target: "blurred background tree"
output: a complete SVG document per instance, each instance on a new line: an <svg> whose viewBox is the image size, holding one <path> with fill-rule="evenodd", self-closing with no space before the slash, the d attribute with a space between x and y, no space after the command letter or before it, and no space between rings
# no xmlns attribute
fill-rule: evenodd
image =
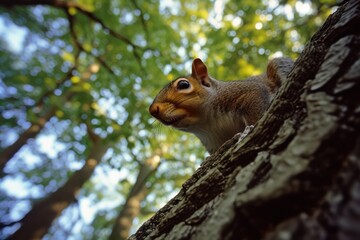
<svg viewBox="0 0 360 240"><path fill-rule="evenodd" d="M0 164L1 168L0 191L0 238L27 239L42 237L46 239L124 239L177 192L183 183L197 168L206 154L196 137L163 127L147 114L147 108L159 89L180 74L184 75L189 73L193 57L200 57L207 63L210 72L215 78L227 80L244 78L264 71L268 58L285 55L295 59L302 50L306 42L329 14L335 10L336 1L277 1L227 1L223 0L203 1L188 0L154 1L133 0L129 1L59 0L14 0L0 3L0 131L1 147Z"/></svg>

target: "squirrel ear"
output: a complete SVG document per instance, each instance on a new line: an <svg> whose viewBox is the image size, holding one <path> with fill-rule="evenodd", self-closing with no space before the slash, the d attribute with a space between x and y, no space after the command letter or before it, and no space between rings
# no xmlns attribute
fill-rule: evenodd
<svg viewBox="0 0 360 240"><path fill-rule="evenodd" d="M193 60L192 67L192 77L193 77L201 81L201 84L206 85L204 86L210 87L210 82L208 76L207 68L205 64L203 63L201 59L197 58Z"/></svg>

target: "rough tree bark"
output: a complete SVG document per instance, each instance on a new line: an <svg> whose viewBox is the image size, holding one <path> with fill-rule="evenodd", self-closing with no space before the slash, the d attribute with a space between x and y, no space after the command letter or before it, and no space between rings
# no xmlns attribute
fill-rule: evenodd
<svg viewBox="0 0 360 240"><path fill-rule="evenodd" d="M83 167L75 172L73 174L66 183L42 201L36 203L33 207L24 217L20 222L21 226L13 235L9 237L9 240L22 240L27 239L31 240L40 239L47 233L52 223L68 206L76 201L76 196L84 184L92 175L96 167L100 162L102 158L109 146L104 143L101 138L90 131L89 126L88 128L89 136L93 144L91 151Z"/></svg>
<svg viewBox="0 0 360 240"><path fill-rule="evenodd" d="M232 139L214 154L205 160L202 165L189 180L184 183L181 191L140 228L130 239L329 239L360 239L360 117L360 0L350 0L344 4L330 17L313 37L296 62L288 77L288 82L283 86L266 114L257 124L254 130L241 143L236 143L237 139Z"/></svg>

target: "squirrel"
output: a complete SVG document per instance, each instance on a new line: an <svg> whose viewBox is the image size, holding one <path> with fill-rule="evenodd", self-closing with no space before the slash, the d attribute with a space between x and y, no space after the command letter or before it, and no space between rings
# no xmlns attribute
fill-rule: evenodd
<svg viewBox="0 0 360 240"><path fill-rule="evenodd" d="M268 63L266 73L261 75L250 77L244 80L226 81L219 81L209 75L206 65L199 58L193 59L191 75L177 78L165 86L157 95L149 108L150 114L164 124L169 125L177 129L195 134L200 140L210 154L214 153L223 143L230 139L236 134L243 132L247 126L255 124L262 116L269 106L278 89L285 80L293 65L293 61L290 58L282 57L273 59Z"/></svg>

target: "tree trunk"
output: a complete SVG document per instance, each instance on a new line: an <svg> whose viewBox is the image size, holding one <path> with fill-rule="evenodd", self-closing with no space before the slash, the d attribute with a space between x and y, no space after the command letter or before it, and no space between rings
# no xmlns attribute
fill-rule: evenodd
<svg viewBox="0 0 360 240"><path fill-rule="evenodd" d="M38 121L34 123L32 123L30 127L22 133L19 137L15 142L4 149L0 154L0 178L4 175L3 171L6 165L17 152L26 144L28 140L34 138L39 134L51 117L53 117L55 113L58 109L58 107L54 106L53 106L48 110L46 111L42 117L39 117ZM72 97L74 95L71 91L63 97L62 101L69 101ZM43 104L44 99L40 98L43 100L39 100L36 106L34 107L37 107L41 105L39 104ZM49 93L45 94L49 95Z"/></svg>
<svg viewBox="0 0 360 240"><path fill-rule="evenodd" d="M139 229L130 239L360 239L360 118L360 0L350 0L344 4L330 17L313 37L295 64L288 77L288 82L283 86L264 117L259 121L251 133L239 143L233 138L214 154L205 160L202 165L184 185L180 192Z"/></svg>
<svg viewBox="0 0 360 240"><path fill-rule="evenodd" d="M3 170L12 157L26 144L28 140L34 138L38 135L45 125L48 120L54 115L56 111L56 107L52 107L43 117L40 117L36 123L32 123L30 127L22 133L19 137L14 143L7 147L1 152L0 159L0 172L3 173ZM1 173L0 176L2 175Z"/></svg>
<svg viewBox="0 0 360 240"><path fill-rule="evenodd" d="M140 164L140 169L136 181L131 190L127 198L125 203L116 219L115 223L112 230L109 240L121 240L126 239L129 237L134 218L139 215L140 209L140 204L146 196L147 192L146 183L149 178L156 170L159 166L160 162L159 161L160 157L157 153L144 162Z"/></svg>
<svg viewBox="0 0 360 240"><path fill-rule="evenodd" d="M74 173L65 184L56 191L48 196L46 199L34 205L32 209L25 216L21 221L21 227L8 239L14 240L16 239L21 240L26 239L30 240L35 239L41 239L47 232L52 223L61 213L65 209L72 203L76 201L76 196L84 184L92 175L96 166L98 165L108 148L108 146L103 143L100 138L93 134L89 137L92 139L93 145L87 160L82 168Z"/></svg>

